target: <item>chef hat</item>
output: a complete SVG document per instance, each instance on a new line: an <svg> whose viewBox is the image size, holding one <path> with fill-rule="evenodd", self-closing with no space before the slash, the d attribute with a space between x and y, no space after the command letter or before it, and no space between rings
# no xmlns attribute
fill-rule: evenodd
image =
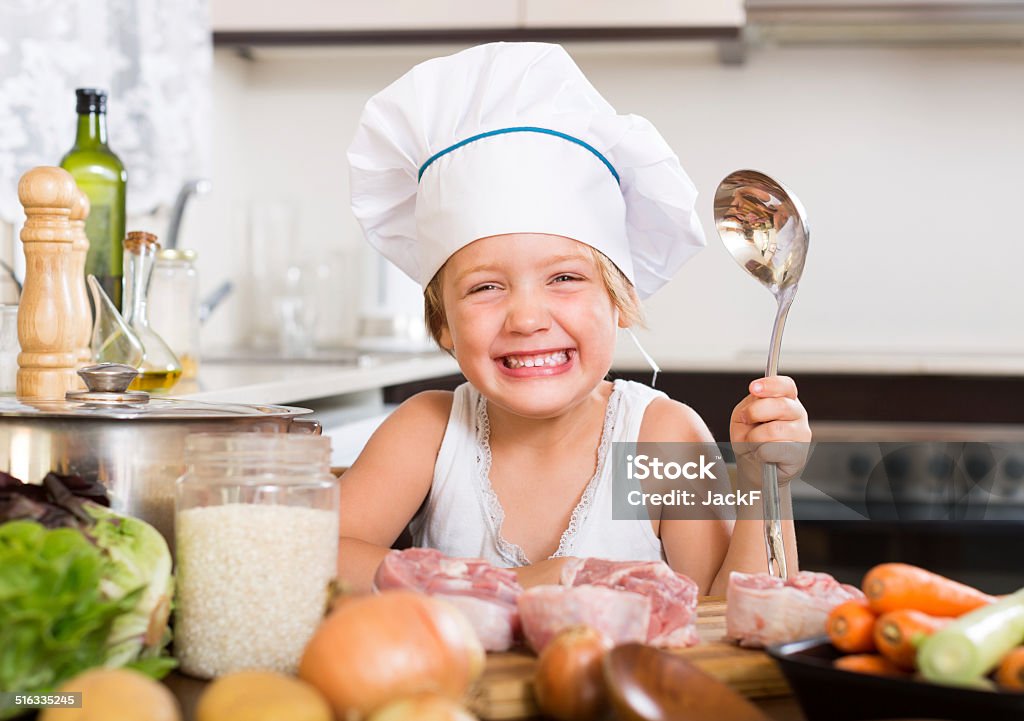
<svg viewBox="0 0 1024 721"><path fill-rule="evenodd" d="M421 63L368 101L349 151L352 208L371 245L424 287L452 254L479 238L512 233L541 233L566 236L594 247L614 262L645 298L662 286L705 242L695 209L696 191L672 150L650 122L636 115L618 115L593 87L561 46L543 43L491 43Z"/></svg>

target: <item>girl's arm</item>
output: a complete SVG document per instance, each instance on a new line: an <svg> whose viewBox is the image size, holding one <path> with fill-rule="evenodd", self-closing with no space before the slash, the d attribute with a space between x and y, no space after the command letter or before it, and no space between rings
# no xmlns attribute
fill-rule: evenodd
<svg viewBox="0 0 1024 721"><path fill-rule="evenodd" d="M378 565L427 497L431 485L434 467L451 409L452 393L440 391L428 391L410 398L391 414L372 436L354 464L341 478L338 575L343 584L358 592L369 591Z"/></svg>
<svg viewBox="0 0 1024 721"><path fill-rule="evenodd" d="M730 439L737 456L737 486L742 489L761 489L763 463L774 462L778 465L784 551L789 575L798 573L798 561L789 480L800 472L805 464L811 435L806 411L798 399L797 386L790 377L773 376L752 381L749 386L749 393L734 409L730 422ZM764 510L762 502L739 508L728 552L711 588L713 595L725 594L731 571L750 572L768 572L768 566L764 530Z"/></svg>
<svg viewBox="0 0 1024 721"><path fill-rule="evenodd" d="M658 533L669 564L674 570L685 575L698 584L700 595L708 595L730 547L732 521L719 519L699 520L661 520L658 524ZM642 443L713 443L712 434L698 414L688 406L669 399L660 398L651 402L645 413L638 440Z"/></svg>
<svg viewBox="0 0 1024 721"><path fill-rule="evenodd" d="M735 521L723 519L691 520L661 520L658 529L667 560L674 570L686 575L696 582L702 595L724 595L731 572L767 572L763 506L758 502L753 505L738 508ZM796 398L796 388L791 379L779 377L752 382L752 392L734 409L730 430L731 439L738 448L769 441L810 442L810 434L806 412ZM666 399L658 399L649 405L641 429L640 442L713 443L712 435L700 417L685 405ZM783 483L780 489L783 511L783 536L789 573L797 572L797 553L788 484ZM802 448L795 443L784 443L772 447L780 456L780 479L784 481L799 471L804 459L794 457ZM760 466L741 457L739 466L740 487L760 488ZM760 390L754 390L755 383L760 383Z"/></svg>

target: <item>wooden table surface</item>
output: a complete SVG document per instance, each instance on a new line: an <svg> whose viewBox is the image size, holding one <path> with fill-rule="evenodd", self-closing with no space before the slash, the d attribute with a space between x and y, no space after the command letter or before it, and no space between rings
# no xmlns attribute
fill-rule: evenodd
<svg viewBox="0 0 1024 721"><path fill-rule="evenodd" d="M696 625L703 643L691 648L678 651L705 672L740 692L775 721L805 721L805 717L773 661L763 652L740 648L723 640L725 633L725 599L720 597L703 597L698 604ZM527 720L538 719L531 689L534 660L532 654L514 653L489 654L487 668L470 701L471 709L483 718ZM194 708L207 683L176 672L164 680L181 702L185 715L185 721L195 721Z"/></svg>
<svg viewBox="0 0 1024 721"><path fill-rule="evenodd" d="M173 673L163 680L180 701L184 712L184 721L195 721L195 707L199 696L208 683L177 673ZM774 721L806 721L794 697L788 696L776 698L752 701ZM542 717L537 716L528 721L543 721Z"/></svg>
<svg viewBox="0 0 1024 721"><path fill-rule="evenodd" d="M181 708L184 713L184 721L196 721L196 705L199 701L199 696L207 686L207 682L177 673L173 673L163 680L181 703ZM754 699L753 704L764 712L772 721L806 721L795 696L780 696L775 698ZM545 721L542 716L527 717L524 721ZM609 714L609 720L615 718Z"/></svg>

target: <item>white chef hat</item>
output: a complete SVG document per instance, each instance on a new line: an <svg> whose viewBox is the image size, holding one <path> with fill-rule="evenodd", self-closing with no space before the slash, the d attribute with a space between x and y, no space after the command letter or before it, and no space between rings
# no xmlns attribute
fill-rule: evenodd
<svg viewBox="0 0 1024 721"><path fill-rule="evenodd" d="M706 243L695 209L696 190L667 143L647 119L634 115L619 115L598 93L560 45L542 43L490 43L419 64L368 101L349 151L352 208L371 245L424 287L452 254L479 238L512 233L543 233L569 237L594 247L615 263L645 299L660 287Z"/></svg>

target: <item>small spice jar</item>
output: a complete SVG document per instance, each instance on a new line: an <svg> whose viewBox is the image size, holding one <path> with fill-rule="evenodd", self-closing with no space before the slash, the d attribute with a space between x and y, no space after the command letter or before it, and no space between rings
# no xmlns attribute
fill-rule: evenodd
<svg viewBox="0 0 1024 721"><path fill-rule="evenodd" d="M304 647L324 615L337 564L339 491L336 478L330 473L330 438L296 434L212 433L190 435L185 442L186 473L177 480L175 526L177 581L174 652L186 674L210 679L237 670L258 669L295 673Z"/></svg>

